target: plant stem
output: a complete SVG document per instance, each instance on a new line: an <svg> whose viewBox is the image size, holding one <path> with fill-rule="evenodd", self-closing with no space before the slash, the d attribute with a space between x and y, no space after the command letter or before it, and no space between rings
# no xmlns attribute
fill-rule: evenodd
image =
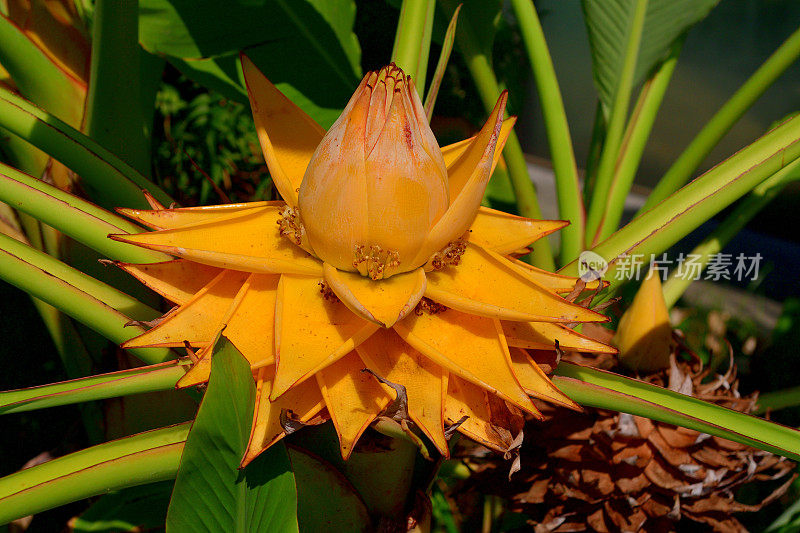
<svg viewBox="0 0 800 533"><path fill-rule="evenodd" d="M434 15L435 0L403 0L392 54L392 61L413 78L420 96L424 94L428 60Z"/></svg>
<svg viewBox="0 0 800 533"><path fill-rule="evenodd" d="M654 208L640 216L591 250L608 260L609 268L605 278L611 285L605 296L611 296L626 279L616 275L623 256L637 254L647 257L664 252L672 245L707 220L800 156L800 115L788 120L675 193ZM563 274L578 275L578 262L574 261L562 269Z"/></svg>
<svg viewBox="0 0 800 533"><path fill-rule="evenodd" d="M20 211L32 216L108 257L128 262L141 263L164 261L170 258L164 254L156 253L133 246L108 239L107 235L111 233L137 233L142 231L137 226L84 200L0 163L0 200Z"/></svg>
<svg viewBox="0 0 800 533"><path fill-rule="evenodd" d="M689 253L701 257L694 263L700 265L700 271L695 273L698 275L704 270L713 255L719 253L746 225L754 217L778 195L788 183L800 179L800 160L796 160L760 184L736 206L732 213L722 221L716 229ZM663 292L667 306L672 308L694 279L675 269L663 285Z"/></svg>
<svg viewBox="0 0 800 533"><path fill-rule="evenodd" d="M20 471L0 479L0 525L18 518L110 491L174 478L178 468L182 451L191 423L186 423L154 430L91 447Z"/></svg>
<svg viewBox="0 0 800 533"><path fill-rule="evenodd" d="M144 328L138 325L126 326L132 316L139 320L147 320L157 317L160 313L125 294L68 266L45 254L0 233L0 278L57 308L66 314L85 324L110 340L119 344L143 332ZM152 364L175 358L175 354L167 348L142 348L129 350L144 362Z"/></svg>
<svg viewBox="0 0 800 533"><path fill-rule="evenodd" d="M159 391L174 390L176 382L186 373L188 362L172 361L156 365L92 376L56 383L23 389L0 392L0 414L9 414L96 400Z"/></svg>
<svg viewBox="0 0 800 533"><path fill-rule="evenodd" d="M490 58L482 51L468 17L463 17L456 32L456 41L474 81L486 110L490 112L501 92L500 88L490 63ZM521 216L538 219L542 218L535 189L528 173L526 162L516 133L512 131L507 140L503 154L516 199L517 211ZM551 248L547 239L541 239L532 245L531 263L542 269L553 270L555 265ZM449 9L453 2L447 2L448 12L452 13L455 9Z"/></svg>
<svg viewBox="0 0 800 533"><path fill-rule="evenodd" d="M556 386L576 402L583 405L628 413L718 436L791 458L800 458L800 433L796 430L644 382L609 372L562 361L556 369L553 381Z"/></svg>
<svg viewBox="0 0 800 533"><path fill-rule="evenodd" d="M164 206L172 203L171 198L153 183L95 141L79 132L62 121L7 90L1 89L0 94L0 126L22 138L61 162L81 176L84 186L103 207L110 208L121 206L145 208L150 208L140 191L147 188Z"/></svg>
<svg viewBox="0 0 800 533"><path fill-rule="evenodd" d="M648 2L647 0L636 0L635 9L628 30L628 38L626 46L622 69L609 118L605 141L599 163L596 180L590 201L586 227L586 245L593 246L596 242L596 233L606 206L608 194L611 186L622 140L633 83Z"/></svg>
<svg viewBox="0 0 800 533"><path fill-rule="evenodd" d="M665 60L654 74L644 85L628 125L608 195L608 200L597 231L596 241L602 241L618 228L624 210L625 200L629 192L640 163L648 139L676 65L684 39L678 39L672 46L669 57Z"/></svg>
<svg viewBox="0 0 800 533"><path fill-rule="evenodd" d="M531 0L512 0L512 4L524 41L536 83L546 128L555 177L560 218L570 221L570 225L560 232L561 239L560 260L562 264L576 258L583 248L585 221L585 213L571 137L563 102L556 75L543 30L536 12L534 4Z"/></svg>
<svg viewBox="0 0 800 533"><path fill-rule="evenodd" d="M749 108L800 55L800 29L798 29L772 54L707 123L661 179L639 212L641 214L656 205L687 182L691 176L720 140Z"/></svg>
<svg viewBox="0 0 800 533"><path fill-rule="evenodd" d="M598 100L596 107L586 165L583 192L584 199L592 197L596 180L598 167L607 129L604 115L602 102Z"/></svg>

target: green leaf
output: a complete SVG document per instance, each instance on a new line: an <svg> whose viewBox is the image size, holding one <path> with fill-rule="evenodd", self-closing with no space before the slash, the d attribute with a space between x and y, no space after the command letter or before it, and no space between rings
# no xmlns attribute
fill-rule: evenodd
<svg viewBox="0 0 800 533"><path fill-rule="evenodd" d="M105 495L96 502L85 512L70 523L72 533L137 533L143 531L163 531L168 504L174 483L170 480L126 489Z"/></svg>
<svg viewBox="0 0 800 533"><path fill-rule="evenodd" d="M193 0L141 0L140 5L140 43L151 52L179 59L175 63L188 76L200 82L212 75L220 75L220 84L230 86L232 79L241 85L237 63L239 51L244 51L276 86L324 127L330 126L350 97L360 75L360 48L352 29L355 19L355 3L351 0L277 0L254 2L197 2ZM195 68L197 61L217 63Z"/></svg>
<svg viewBox="0 0 800 533"><path fill-rule="evenodd" d="M8 414L96 400L142 393L174 389L177 382L185 373L188 365L186 361L172 361L155 365L137 368L22 389L0 392L0 414Z"/></svg>
<svg viewBox="0 0 800 533"><path fill-rule="evenodd" d="M0 525L12 520L113 490L172 479L175 475L188 431L191 424L186 423L150 431L91 447L0 478Z"/></svg>
<svg viewBox="0 0 800 533"><path fill-rule="evenodd" d="M692 26L706 16L719 0L582 0L582 6L584 11L593 62L593 74L600 98L606 110L611 109L618 89L624 63L626 49L637 5L644 2L646 10L644 24L633 77L634 86L643 81L648 72L666 57L673 42Z"/></svg>
<svg viewBox="0 0 800 533"><path fill-rule="evenodd" d="M150 171L150 144L149 132L152 122L152 110L156 87L151 78L160 80L164 61L148 61L138 43L137 18L137 1L96 0L94 11L92 37L91 69L84 121L82 130L99 143L113 152L143 174L148 175ZM150 90L149 98L144 99L145 87Z"/></svg>
<svg viewBox="0 0 800 533"><path fill-rule="evenodd" d="M699 431L772 452L796 460L800 459L800 431L735 411L634 379L597 369L564 362L557 367L553 381L564 393L581 405L624 412Z"/></svg>
<svg viewBox="0 0 800 533"><path fill-rule="evenodd" d="M188 436L167 517L167 529L177 532L189 531L198 532L206 531L257 532L298 531L297 518L297 494L287 452L283 443L275 444L244 469L238 469L245 452L253 418L256 390L249 364L232 344L224 336L219 338L214 348L209 386Z"/></svg>

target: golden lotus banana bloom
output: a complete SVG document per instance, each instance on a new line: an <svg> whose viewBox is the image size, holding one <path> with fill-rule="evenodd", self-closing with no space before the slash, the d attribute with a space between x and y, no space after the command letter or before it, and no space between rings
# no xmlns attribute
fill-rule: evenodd
<svg viewBox="0 0 800 533"><path fill-rule="evenodd" d="M574 332L567 324L606 321L605 317L559 296L573 290L576 279L541 271L513 258L534 241L564 226L565 222L531 220L480 207L483 192L514 121L502 121L507 95L502 95L483 129L475 137L443 148L437 145L411 79L394 65L366 75L341 116L327 133L272 85L246 57L241 59L260 142L274 183L284 201L172 209L120 210L127 216L154 230L136 235L113 235L113 239L172 254L177 259L162 263L120 266L176 305L151 330L125 343L123 347L194 347L198 361L177 385L187 387L208 381L213 341L221 330L250 363L257 385L257 403L245 464L286 434L288 426L330 416L338 434L343 457L348 458L363 431L392 404L400 391L407 399L407 412L399 414L406 429L421 431L444 456L449 455L445 428L458 423L457 431L493 449L507 451L514 438L504 421L511 409L541 417L530 396L573 408L578 407L550 382L531 357L532 350L570 349L613 353L614 349Z"/></svg>

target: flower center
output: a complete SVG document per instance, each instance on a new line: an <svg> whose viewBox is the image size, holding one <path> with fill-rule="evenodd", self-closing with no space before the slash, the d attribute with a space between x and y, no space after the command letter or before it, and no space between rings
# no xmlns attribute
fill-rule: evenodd
<svg viewBox="0 0 800 533"><path fill-rule="evenodd" d="M374 280L383 279L386 270L400 265L400 255L398 251L389 249L385 249L379 245L374 244L369 246L359 245L354 245L354 256L353 267L357 269L362 275L367 275Z"/></svg>

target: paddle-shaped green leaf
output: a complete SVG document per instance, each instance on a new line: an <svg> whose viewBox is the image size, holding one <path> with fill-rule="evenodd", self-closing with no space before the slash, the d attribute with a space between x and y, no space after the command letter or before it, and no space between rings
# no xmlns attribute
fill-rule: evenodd
<svg viewBox="0 0 800 533"><path fill-rule="evenodd" d="M297 497L294 478L285 446L281 443L275 444L244 469L238 469L245 452L253 418L256 390L249 364L233 345L223 336L218 339L214 348L209 386L188 436L167 517L167 530L175 532L269 532L298 531L297 516Z"/></svg>
<svg viewBox="0 0 800 533"><path fill-rule="evenodd" d="M324 127L330 126L335 120L357 84L360 73L360 47L352 30L355 17L355 3L351 0L277 0L254 2L197 2L193 0L141 0L140 4L140 42L149 51L178 59L175 63L186 75L202 83L207 82L209 77L219 77L219 83L213 83L214 88L227 87L226 95L237 94L233 81L242 86L238 65L238 52L243 51L278 88Z"/></svg>
<svg viewBox="0 0 800 533"><path fill-rule="evenodd" d="M553 382L571 398L582 405L625 412L692 429L772 452L796 460L800 459L800 431L735 411L637 380L598 369L562 362L557 368Z"/></svg>
<svg viewBox="0 0 800 533"><path fill-rule="evenodd" d="M641 82L652 68L667 56L672 42L694 24L703 19L719 0L582 0L592 55L594 79L602 102L607 110L612 107L622 74L628 40L633 28L634 15L639 4L646 10L641 40L636 54L637 58L633 76L633 85Z"/></svg>
<svg viewBox="0 0 800 533"><path fill-rule="evenodd" d="M22 389L0 392L0 414L7 414L114 397L173 389L178 380L184 375L189 361L171 361L165 363L104 374Z"/></svg>

